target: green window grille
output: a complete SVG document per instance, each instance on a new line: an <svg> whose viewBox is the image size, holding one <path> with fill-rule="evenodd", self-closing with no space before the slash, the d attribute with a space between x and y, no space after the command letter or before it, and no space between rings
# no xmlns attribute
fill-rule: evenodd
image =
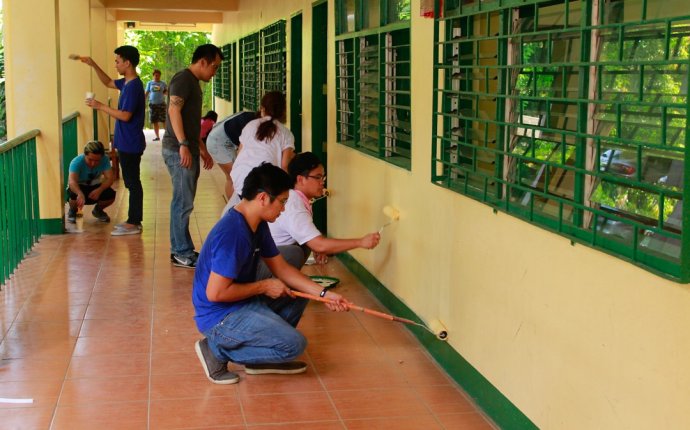
<svg viewBox="0 0 690 430"><path fill-rule="evenodd" d="M257 103L258 92L257 90L259 58L259 33L256 32L241 39L239 47L240 51L240 109L252 111L258 111L260 99Z"/></svg>
<svg viewBox="0 0 690 430"><path fill-rule="evenodd" d="M260 33L261 37L261 67L260 80L261 94L271 91L279 91L285 94L287 85L286 76L286 38L285 21L281 20L262 29Z"/></svg>
<svg viewBox="0 0 690 430"><path fill-rule="evenodd" d="M544 1L525 0L481 1L454 0L444 2L443 17L436 20L432 165L432 181L526 220L635 263L670 278L690 283L690 245L683 235L683 215L684 195L690 191L684 181L687 132L690 52L690 19L686 5L679 1L634 0Z"/></svg>
<svg viewBox="0 0 690 430"><path fill-rule="evenodd" d="M219 69L214 78L214 96L221 98L228 101L232 100L231 96L232 92L232 78L233 56L234 52L232 44L227 44L221 47L224 58Z"/></svg>
<svg viewBox="0 0 690 430"><path fill-rule="evenodd" d="M410 51L409 3L388 1L366 2L341 1L337 5L339 27L345 34L336 37L336 78L337 134L339 142L399 166L409 169L411 164ZM384 27L371 29L373 21L377 25L383 20Z"/></svg>
<svg viewBox="0 0 690 430"><path fill-rule="evenodd" d="M279 91L285 94L287 86L286 71L286 37L285 20L280 20L240 40L240 109L258 111L263 94L269 91Z"/></svg>

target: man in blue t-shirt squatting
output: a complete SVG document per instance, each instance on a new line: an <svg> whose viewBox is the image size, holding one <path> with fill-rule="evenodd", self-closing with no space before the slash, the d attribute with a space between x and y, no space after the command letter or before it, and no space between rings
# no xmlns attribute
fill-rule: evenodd
<svg viewBox="0 0 690 430"><path fill-rule="evenodd" d="M232 384L239 381L239 376L227 368L228 361L244 365L246 374L296 374L306 371L306 363L296 360L306 348L306 338L295 329L309 301L302 298L296 298L291 289L314 295L318 295L329 300L325 305L332 311L348 311L350 302L338 294L322 288L288 262L278 250L273 240L267 223L275 221L284 209L293 182L288 174L278 167L266 163L253 169L247 177L241 190L242 200L224 216L217 223L209 233L199 255L194 276L192 298L195 309L195 319L198 329L206 337L196 342L195 349L207 377L212 382L218 384ZM257 279L257 266L260 257L274 276L267 279Z"/></svg>

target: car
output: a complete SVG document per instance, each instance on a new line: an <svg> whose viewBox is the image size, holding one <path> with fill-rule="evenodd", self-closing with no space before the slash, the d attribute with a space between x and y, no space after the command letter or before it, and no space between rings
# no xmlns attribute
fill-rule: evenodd
<svg viewBox="0 0 690 430"><path fill-rule="evenodd" d="M609 149L601 153L600 158L600 171L603 171L627 177L635 175L637 168L636 163L631 156L618 149Z"/></svg>

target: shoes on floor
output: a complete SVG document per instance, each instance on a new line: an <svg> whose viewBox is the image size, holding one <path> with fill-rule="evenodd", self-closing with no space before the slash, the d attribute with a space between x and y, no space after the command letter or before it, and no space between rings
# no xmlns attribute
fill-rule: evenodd
<svg viewBox="0 0 690 430"><path fill-rule="evenodd" d="M125 229L132 225L131 224L125 223L115 224L115 229ZM137 224L135 225L139 230L143 230L143 226L141 224Z"/></svg>
<svg viewBox="0 0 690 430"><path fill-rule="evenodd" d="M219 384L233 384L239 382L239 376L235 373L231 372L227 370L227 362L223 362L219 360L213 355L208 346L208 340L205 338L196 342L195 346L195 350L207 377L212 383Z"/></svg>
<svg viewBox="0 0 690 430"><path fill-rule="evenodd" d="M108 214L102 209L97 206L94 206L94 208L92 211L92 215L101 222L108 223L110 222L110 218Z"/></svg>
<svg viewBox="0 0 690 430"><path fill-rule="evenodd" d="M68 209L67 220L70 223L76 223L77 211L72 209Z"/></svg>
<svg viewBox="0 0 690 430"><path fill-rule="evenodd" d="M290 361L292 362L278 363L269 363L245 364L245 372L252 375L269 374L296 374L305 372L307 368L306 363L299 361Z"/></svg>
<svg viewBox="0 0 690 430"><path fill-rule="evenodd" d="M171 260L173 265L179 267L195 269L196 265L196 258L182 256L175 254L171 254Z"/></svg>
<svg viewBox="0 0 690 430"><path fill-rule="evenodd" d="M158 137L156 137L151 140L155 141L159 141L161 139Z"/></svg>
<svg viewBox="0 0 690 430"><path fill-rule="evenodd" d="M143 229L136 225L131 226L123 225L118 225L111 233L112 236L119 236L128 235L141 234Z"/></svg>

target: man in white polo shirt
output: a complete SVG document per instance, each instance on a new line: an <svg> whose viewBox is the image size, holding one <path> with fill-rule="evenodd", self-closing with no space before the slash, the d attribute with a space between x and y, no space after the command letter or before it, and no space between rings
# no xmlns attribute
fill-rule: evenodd
<svg viewBox="0 0 690 430"><path fill-rule="evenodd" d="M380 240L380 234L376 232L367 234L359 238L345 239L327 238L316 227L313 222L312 208L310 200L322 196L326 178L325 170L320 160L312 152L305 152L296 155L288 165L288 173L295 182L294 189L289 191L289 197L284 211L274 222L269 224L272 237L282 253L288 252L294 253L298 245L303 251L303 263L308 257L310 252L314 252L317 263L322 263L326 261L328 255L347 251L357 248L372 249L376 247Z"/></svg>

